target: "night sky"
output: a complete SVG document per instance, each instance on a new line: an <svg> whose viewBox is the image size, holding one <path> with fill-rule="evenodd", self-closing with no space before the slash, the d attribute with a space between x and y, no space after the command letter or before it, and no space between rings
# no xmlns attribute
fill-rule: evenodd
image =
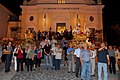
<svg viewBox="0 0 120 80"><path fill-rule="evenodd" d="M118 24L120 25L120 13L119 9L120 7L119 0L102 0L103 5L105 5L105 7L103 9L103 24L104 34L105 40L109 41L107 42L114 45L118 45L120 46L119 40L120 42L120 38L119 34L120 36L120 31L116 32L116 30L114 30L112 26L116 26L114 25ZM18 16L21 14L21 10L20 5L22 5L23 1L24 0L0 0L0 4L1 3L7 8L11 11ZM116 28L120 30L120 26L118 26L118 27ZM115 37L114 39L116 40L113 40L113 35Z"/></svg>
<svg viewBox="0 0 120 80"><path fill-rule="evenodd" d="M23 1L24 0L0 0L0 3L7 8L12 12L18 16L21 14L21 10L20 5L22 5Z"/></svg>

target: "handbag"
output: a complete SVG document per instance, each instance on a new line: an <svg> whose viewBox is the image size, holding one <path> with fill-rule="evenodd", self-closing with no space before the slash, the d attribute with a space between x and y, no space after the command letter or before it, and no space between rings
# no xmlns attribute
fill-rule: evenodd
<svg viewBox="0 0 120 80"><path fill-rule="evenodd" d="M15 53L14 52L14 56L17 56L19 54Z"/></svg>
<svg viewBox="0 0 120 80"><path fill-rule="evenodd" d="M42 53L40 52L38 52L37 58L40 59L42 57Z"/></svg>

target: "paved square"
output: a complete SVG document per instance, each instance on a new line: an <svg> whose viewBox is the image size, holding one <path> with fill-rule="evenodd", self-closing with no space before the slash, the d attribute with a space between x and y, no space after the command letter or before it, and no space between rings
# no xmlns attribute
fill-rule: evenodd
<svg viewBox="0 0 120 80"><path fill-rule="evenodd" d="M45 65L43 64L42 63L41 67L36 68L36 70L31 71L27 72L26 67L25 68L23 72L19 71L21 72L16 72L13 67L13 63L11 67L11 72L10 72L6 74L4 71L4 64L1 64L0 67L1 72L0 73L0 80L80 80L80 77L78 78L75 77L75 73L68 73L67 66L65 66L61 65L61 70L58 70L58 71L50 69L48 70L45 69ZM116 75L110 74L107 76L109 77L108 80L120 80L120 73L118 70ZM97 71L95 77L91 77L91 80L97 80ZM118 77L119 75L119 79Z"/></svg>

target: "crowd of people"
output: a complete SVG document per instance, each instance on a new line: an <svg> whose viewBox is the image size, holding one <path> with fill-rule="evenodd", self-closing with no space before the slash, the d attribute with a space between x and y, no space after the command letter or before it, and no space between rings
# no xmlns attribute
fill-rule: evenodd
<svg viewBox="0 0 120 80"><path fill-rule="evenodd" d="M116 70L118 70L117 60L118 61L119 61L120 53L120 48L118 48L115 46L108 45L104 43L101 43L99 47L98 46L97 48L95 43L91 43L93 44L89 46L87 42L79 43L77 44L77 48L74 48L72 42L72 40L68 40L65 38L61 39L61 45L60 42L55 38L56 37L52 35L50 38L50 36L46 36L39 41L40 42L34 45L30 44L24 48L23 48L21 44L15 44L11 42L8 42L8 44L1 44L0 47L0 51L1 61L5 63L5 71L7 74L10 70L10 68L12 60L14 61L14 70L15 68L16 72L23 71L26 69L28 70L26 71L31 71L36 70L36 68L41 66L41 60L45 60L45 66L46 70L52 69L53 70L57 70L63 69L60 67L62 58L64 61L64 66L67 66L68 68L68 74L72 72L73 73L75 73L75 76L78 77L80 76L81 80L84 80L85 78L88 80L90 80L90 77L95 75L96 69L98 72L98 80L102 80L101 77L102 70L103 68L104 76L104 80L108 80L108 67L106 66L109 66L109 70L111 74L116 74ZM96 68L96 64L97 62L97 66Z"/></svg>

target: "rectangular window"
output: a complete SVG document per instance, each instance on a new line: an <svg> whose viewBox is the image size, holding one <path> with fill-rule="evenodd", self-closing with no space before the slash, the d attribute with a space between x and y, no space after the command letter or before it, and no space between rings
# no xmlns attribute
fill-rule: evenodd
<svg viewBox="0 0 120 80"><path fill-rule="evenodd" d="M64 31L66 28L66 23L56 23L56 32L60 32L58 33L64 32Z"/></svg>
<svg viewBox="0 0 120 80"><path fill-rule="evenodd" d="M60 4L64 4L65 2L65 0L58 0L59 5Z"/></svg>

